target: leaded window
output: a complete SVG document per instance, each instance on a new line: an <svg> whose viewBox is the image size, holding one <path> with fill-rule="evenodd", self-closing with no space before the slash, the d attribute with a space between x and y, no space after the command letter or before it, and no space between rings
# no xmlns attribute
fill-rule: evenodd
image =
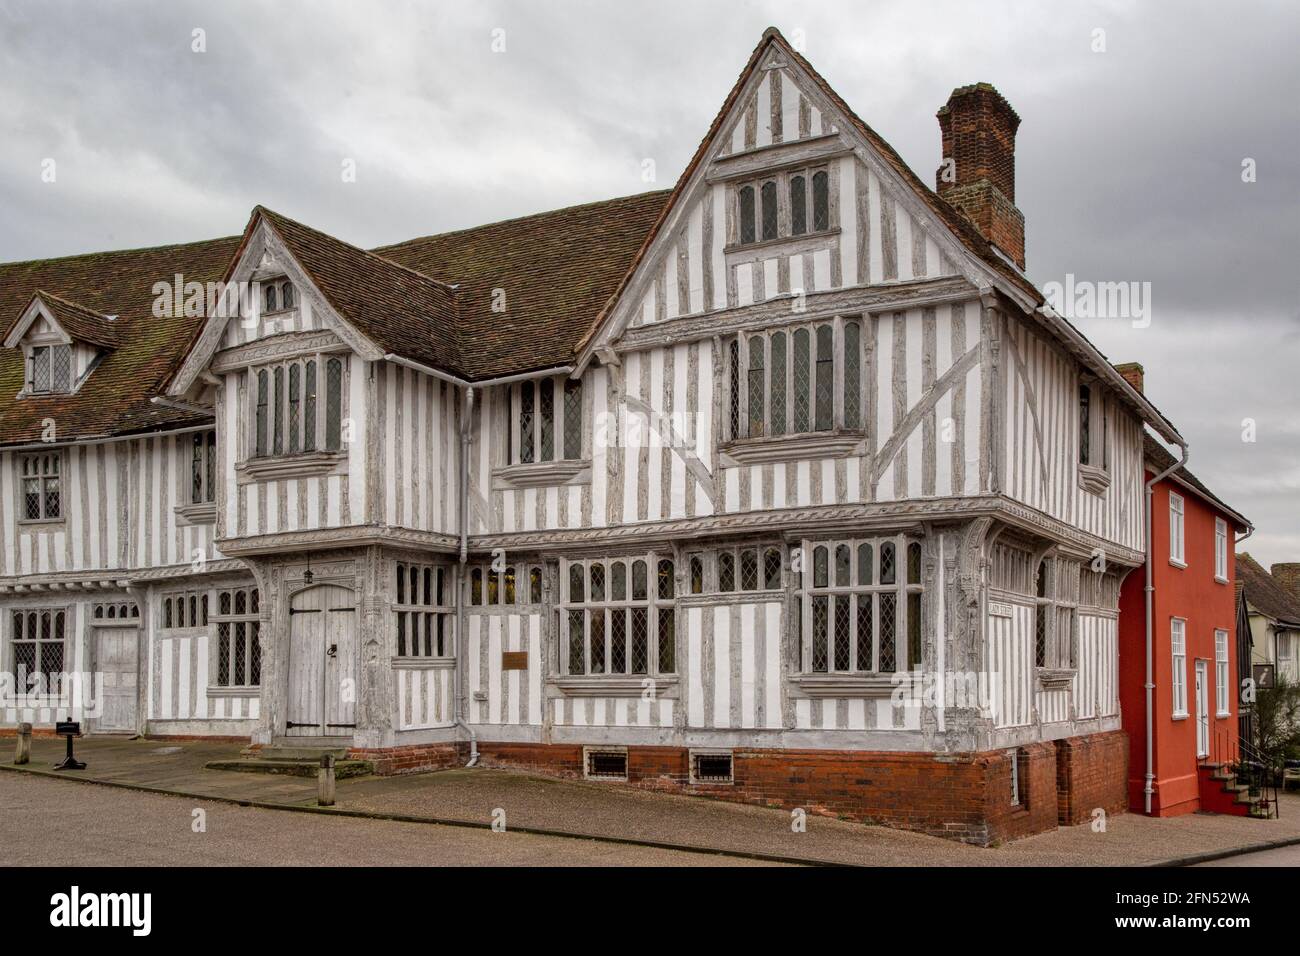
<svg viewBox="0 0 1300 956"><path fill-rule="evenodd" d="M453 655L452 638L455 609L452 599L452 570L451 566L396 562L394 567L395 585L393 608L396 626L396 640L395 655L400 658L439 658Z"/></svg>
<svg viewBox="0 0 1300 956"><path fill-rule="evenodd" d="M863 420L863 349L860 319L853 317L782 330L741 335L729 340L727 374L730 380L726 391L731 403L728 418L731 440L861 428ZM787 340L792 338L793 348L787 348Z"/></svg>
<svg viewBox="0 0 1300 956"><path fill-rule="evenodd" d="M209 620L208 592L197 591L171 592L162 596L161 604L162 616L160 627L164 629L178 629L207 627Z"/></svg>
<svg viewBox="0 0 1300 956"><path fill-rule="evenodd" d="M813 673L870 673L887 674L916 670L922 666L922 559L920 542L902 536L882 539L804 542L795 579L799 602L799 637L801 669Z"/></svg>
<svg viewBox="0 0 1300 956"><path fill-rule="evenodd" d="M1035 663L1038 668L1067 669L1075 666L1074 651L1077 612L1077 602L1068 599L1065 575L1078 573L1073 564L1062 565L1057 559L1048 558L1041 561L1037 570L1035 590Z"/></svg>
<svg viewBox="0 0 1300 956"><path fill-rule="evenodd" d="M264 314L295 309L297 303L296 291L291 281L284 279L266 281L262 282L263 310Z"/></svg>
<svg viewBox="0 0 1300 956"><path fill-rule="evenodd" d="M13 610L11 620L12 675L19 694L56 695L61 692L66 653L67 611L61 608Z"/></svg>
<svg viewBox="0 0 1300 956"><path fill-rule="evenodd" d="M28 390L34 394L53 393L66 393L71 390L72 378L72 348L68 345L33 346L30 351L28 377Z"/></svg>
<svg viewBox="0 0 1300 956"><path fill-rule="evenodd" d="M216 687L259 687L261 678L260 605L259 592L256 586L218 590L216 612L212 617L216 632Z"/></svg>
<svg viewBox="0 0 1300 956"><path fill-rule="evenodd" d="M560 376L533 381L526 381L507 386L510 414L507 430L507 459L512 465L561 460L580 460L582 455L582 383Z"/></svg>
<svg viewBox="0 0 1300 956"><path fill-rule="evenodd" d="M318 450L337 451L342 448L342 426L344 379L344 361L338 357L311 356L257 369L250 380L255 393L250 400L255 410L253 451L255 457L295 455ZM324 417L318 413L318 381L323 376L325 383L326 408Z"/></svg>
<svg viewBox="0 0 1300 956"><path fill-rule="evenodd" d="M827 169L823 168L805 168L741 184L735 188L736 224L735 242L741 246L787 238L829 232L832 228L830 179ZM788 210L781 209L779 194L788 198Z"/></svg>
<svg viewBox="0 0 1300 956"><path fill-rule="evenodd" d="M506 607L540 605L543 601L543 571L540 565L520 565L510 564L497 567L490 565L471 565L468 576L469 586L468 604L475 607Z"/></svg>
<svg viewBox="0 0 1300 956"><path fill-rule="evenodd" d="M675 568L672 558L650 555L562 562L560 615L563 631L561 646L562 670L569 675L650 675L674 673L676 653Z"/></svg>
<svg viewBox="0 0 1300 956"><path fill-rule="evenodd" d="M23 519L30 521L56 520L62 517L62 478L61 474L62 454L58 450L45 453L21 455L20 461Z"/></svg>
<svg viewBox="0 0 1300 956"><path fill-rule="evenodd" d="M721 549L708 554L693 554L690 559L691 593L727 593L782 589L782 560L780 548L774 545L756 545ZM711 566L715 574L708 573Z"/></svg>
<svg viewBox="0 0 1300 956"><path fill-rule="evenodd" d="M215 501L216 453L216 430L207 430L193 433L191 439L190 500L192 504L210 503Z"/></svg>

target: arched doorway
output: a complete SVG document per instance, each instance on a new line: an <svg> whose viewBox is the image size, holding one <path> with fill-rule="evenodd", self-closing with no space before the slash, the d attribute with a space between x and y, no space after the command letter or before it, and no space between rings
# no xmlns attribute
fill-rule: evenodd
<svg viewBox="0 0 1300 956"><path fill-rule="evenodd" d="M285 732L287 736L325 737L351 736L355 726L357 655L357 608L355 592L345 587L323 584L300 591L291 597L288 690Z"/></svg>

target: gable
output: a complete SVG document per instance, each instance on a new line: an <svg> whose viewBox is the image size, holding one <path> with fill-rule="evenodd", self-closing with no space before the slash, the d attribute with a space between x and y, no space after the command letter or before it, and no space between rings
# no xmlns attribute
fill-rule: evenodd
<svg viewBox="0 0 1300 956"><path fill-rule="evenodd" d="M682 178L615 302L585 340L581 360L585 361L599 344L612 342L628 327L785 297L959 275L980 291L994 287L988 266L973 257L960 238L916 190L920 181L908 181L900 172L901 160L883 150L817 76L773 29L757 48ZM778 234L745 241L743 189L760 190L767 186L778 210ZM793 219L798 197L812 193L811 176L824 173L828 197L824 229ZM764 209L770 196L759 193ZM792 181L802 178L798 194Z"/></svg>

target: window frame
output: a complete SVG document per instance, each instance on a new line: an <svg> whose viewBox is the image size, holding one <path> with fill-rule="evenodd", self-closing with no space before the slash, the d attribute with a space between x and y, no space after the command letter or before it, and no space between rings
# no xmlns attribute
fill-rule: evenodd
<svg viewBox="0 0 1300 956"><path fill-rule="evenodd" d="M1229 633L1226 629L1216 628L1214 632L1215 640L1215 694L1216 716L1222 718L1231 717L1231 702L1229 668Z"/></svg>
<svg viewBox="0 0 1300 956"><path fill-rule="evenodd" d="M563 678L579 678L593 681L658 680L678 677L681 671L679 643L677 568L674 554L669 550L588 558L561 559L558 603L557 674ZM646 662L644 671L633 670L633 625L635 610L644 610L646 621ZM624 668L618 671L613 670L615 639L615 613L623 614ZM572 668L574 614L581 614L583 667L579 671ZM592 622L599 614L604 643L600 670L593 670ZM666 613L672 623L670 667L662 666L662 622ZM644 561L646 570L646 598L636 598L635 566ZM597 565L602 568L602 600L593 600L593 570ZM581 600L575 600L572 591L572 570L581 567L582 591ZM612 569L619 563L623 565L623 598L614 597L616 577ZM664 562L668 565L669 595L661 594Z"/></svg>
<svg viewBox="0 0 1300 956"><path fill-rule="evenodd" d="M803 678L828 676L892 678L897 674L924 671L925 616L924 549L921 538L902 534L865 538L805 539L798 547L802 549L801 570L791 572L798 624L794 637L798 650L794 673ZM838 667L835 643L835 617L840 598L846 599L848 623L848 667ZM818 668L815 650L814 606L818 598L827 598L825 668ZM871 667L859 667L859 631L863 596L870 598L871 644ZM893 597L892 647L894 670L881 669L885 617L883 609L887 595ZM893 545L893 582L884 583L884 546ZM848 548L847 584L839 583L837 557L840 548ZM870 548L869 584L861 584L862 547ZM818 585L818 549L826 549L826 585ZM911 558L914 552L917 557L916 581L912 581ZM913 636L916 640L914 659Z"/></svg>
<svg viewBox="0 0 1300 956"><path fill-rule="evenodd" d="M76 378L74 365L75 353L71 344L55 340L35 342L27 346L24 374L24 385L25 393L32 396L39 396L70 394L75 390ZM56 350L66 357L65 371L66 379L60 383L55 380L55 371L58 366L55 359ZM37 387L38 362L38 354L45 357L44 387Z"/></svg>
<svg viewBox="0 0 1300 956"><path fill-rule="evenodd" d="M216 428L193 432L190 444L191 451L189 501L190 505L203 505L216 504L216 487L219 462Z"/></svg>
<svg viewBox="0 0 1300 956"><path fill-rule="evenodd" d="M562 374L512 383L506 386L506 415L504 460L507 466L542 467L584 461L586 397L582 381ZM549 423L543 410L543 382L551 386ZM569 395L576 395L576 420L571 413ZM530 417L525 428L524 409L528 398L531 406ZM524 437L528 437L529 459L523 460ZM541 457L549 434L550 457ZM568 454L576 447L577 457Z"/></svg>
<svg viewBox="0 0 1300 956"><path fill-rule="evenodd" d="M1035 572L1035 642L1034 651L1035 667L1041 677L1075 673L1077 669L1078 602L1061 597L1061 570L1056 556L1042 557ZM1042 655L1040 663L1039 646L1039 635L1042 631Z"/></svg>
<svg viewBox="0 0 1300 956"><path fill-rule="evenodd" d="M1228 528L1227 523L1223 518L1215 517L1215 580L1220 583L1228 584Z"/></svg>
<svg viewBox="0 0 1300 956"><path fill-rule="evenodd" d="M244 462L291 460L307 456L344 455L343 424L348 418L351 369L347 351L318 351L280 358L275 361L251 366L246 370L246 390L249 424L245 441ZM330 367L334 362L339 365L337 419L330 415ZM292 368L297 368L298 401L294 401ZM307 447L309 419L313 447Z"/></svg>
<svg viewBox="0 0 1300 956"><path fill-rule="evenodd" d="M730 206L735 224L727 252L786 241L829 236L838 232L836 182L831 175L831 162L820 160L795 167L760 173L734 182L730 190ZM795 215L796 181L801 181L802 224ZM776 209L772 210L775 226L770 235L767 228L769 196ZM796 231L796 225L802 225L802 231Z"/></svg>
<svg viewBox="0 0 1300 956"><path fill-rule="evenodd" d="M686 562L687 574L684 596L744 594L749 595L775 594L785 590L785 548L780 542L767 541L687 552L683 557ZM753 587L744 587L746 556L751 554L754 560L755 582ZM729 564L729 586L724 587L723 570ZM776 560L775 579L773 584L771 560L774 556ZM695 567L699 568L699 590L696 590Z"/></svg>
<svg viewBox="0 0 1300 956"><path fill-rule="evenodd" d="M16 507L17 523L22 525L60 524L65 520L65 497L66 456L64 448L52 448L46 451L17 453L14 459L17 501ZM36 516L29 516L27 485L28 481L35 481L39 490L37 500L39 512ZM58 499L57 513L51 514L48 507L50 483L56 484L55 493ZM29 470L29 464L33 465L33 470Z"/></svg>
<svg viewBox="0 0 1300 956"><path fill-rule="evenodd" d="M724 392L731 406L724 417L727 442L765 442L812 439L821 436L847 435L857 439L866 434L864 413L869 401L866 393L863 315L849 314L740 333L725 339ZM819 385L823 375L829 376L829 408L822 407ZM802 362L806 337L807 382L798 381L798 367ZM756 394L762 405L756 416L753 406ZM850 343L857 343L850 356ZM829 330L829 346L824 347Z"/></svg>
<svg viewBox="0 0 1300 956"><path fill-rule="evenodd" d="M1171 686L1172 719L1185 719L1189 716L1187 691L1188 681L1187 669L1188 661L1186 638L1187 620L1181 618L1173 617L1170 624Z"/></svg>
<svg viewBox="0 0 1300 956"><path fill-rule="evenodd" d="M216 588L206 621L210 631L211 652L210 691L222 693L259 692L262 685L263 651L261 640L261 605L259 588L251 583L233 586ZM237 683L234 679L237 673L236 641L243 645L243 682ZM228 643L227 657L223 668L222 651L223 637ZM244 611L238 611L241 596L243 600ZM255 672L258 679L254 682L251 678ZM223 604L230 609L223 612ZM204 600L209 600L205 591Z"/></svg>
<svg viewBox="0 0 1300 956"><path fill-rule="evenodd" d="M13 677L15 696L19 702L56 698L62 695L65 688L61 677L67 673L67 666L71 652L69 623L72 612L70 606L59 605L35 607L13 607L5 610L8 627L6 672ZM19 645L31 645L36 668L27 672L25 681L19 674ZM57 672L44 667L45 647L60 646ZM50 637L42 637L42 619L48 615ZM32 680L34 675L39 678L33 689ZM56 677L53 682L49 680L51 672ZM32 636L27 635L29 628L35 632Z"/></svg>
<svg viewBox="0 0 1300 956"><path fill-rule="evenodd" d="M1186 568L1185 543L1185 500L1182 496L1170 490L1169 497L1169 562L1178 568Z"/></svg>
<svg viewBox="0 0 1300 956"><path fill-rule="evenodd" d="M393 663L417 664L453 660L456 654L456 633L455 568L452 564L398 559L390 563L390 578L394 585L392 608L393 615L391 655ZM428 600L422 598L423 593L430 595Z"/></svg>

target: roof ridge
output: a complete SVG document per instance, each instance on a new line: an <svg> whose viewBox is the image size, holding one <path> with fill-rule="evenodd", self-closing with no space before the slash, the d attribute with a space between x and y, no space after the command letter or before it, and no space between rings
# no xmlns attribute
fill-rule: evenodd
<svg viewBox="0 0 1300 956"><path fill-rule="evenodd" d="M255 212L260 211L269 215L328 238L370 257L424 280L435 284L454 294L456 290L456 286L405 265L379 253L354 244L317 228L277 212L259 204L255 208Z"/></svg>
<svg viewBox="0 0 1300 956"><path fill-rule="evenodd" d="M166 243L151 246L101 250L51 257L0 262L0 269L11 267L62 263L78 259L88 259L105 256L112 256L172 250L227 241L237 241L242 238L242 234L176 243Z"/></svg>
<svg viewBox="0 0 1300 956"><path fill-rule="evenodd" d="M447 238L488 228L524 222L532 219L604 205L638 199L657 194L667 195L672 192L671 188L651 190L566 206L488 222L473 226L413 237L393 243L389 243L374 247L372 251L398 249L415 243Z"/></svg>

